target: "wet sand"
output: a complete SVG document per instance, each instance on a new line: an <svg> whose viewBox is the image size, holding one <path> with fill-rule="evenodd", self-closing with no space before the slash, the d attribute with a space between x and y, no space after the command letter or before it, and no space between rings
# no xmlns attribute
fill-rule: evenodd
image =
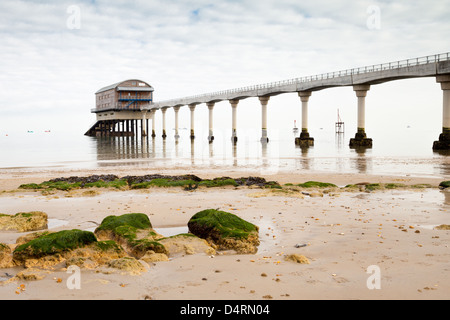
<svg viewBox="0 0 450 320"><path fill-rule="evenodd" d="M74 170L57 172L27 172L1 173L0 190L0 204L1 212L9 214L37 210L46 212L54 225L51 230L74 229L92 230L105 216L136 212L147 213L154 227L163 231L173 227L185 227L191 216L203 209L216 208L233 213L259 226L261 245L255 255L219 254L212 256L202 254L173 257L170 261L148 264L146 272L138 276L98 273L92 270L81 270L81 290L68 290L66 281L70 275L63 270L53 271L40 281L16 281L0 286L0 299L147 299L162 300L195 299L206 300L255 299L259 300L304 299L450 299L450 231L435 230L434 226L450 223L450 205L445 198L447 194L437 188L421 189L341 192L334 191L315 198L308 195L295 196L254 188L216 188L187 191L178 188L131 191L100 190L99 195L87 197L75 192L69 195L63 192L47 195L32 191L8 192L23 183L40 182L56 177L76 175L83 176L108 172L96 170L87 172ZM340 186L362 182L392 182L408 184L428 183L437 186L441 178L390 177L312 173L299 174L279 173L264 178L282 183L299 183L311 180L334 183ZM149 173L172 174L196 174L204 179L221 176L239 177L253 175L240 172L153 170ZM366 269L374 265L380 269L380 289L369 289L367 283L370 276ZM310 264L299 264L283 260L287 254L300 254L309 258ZM10 232L0 232L0 242L13 243L21 234ZM128 171L114 170L115 175L145 174L143 170ZM0 269L0 280L18 271L14 269ZM27 290L15 293L22 283Z"/></svg>

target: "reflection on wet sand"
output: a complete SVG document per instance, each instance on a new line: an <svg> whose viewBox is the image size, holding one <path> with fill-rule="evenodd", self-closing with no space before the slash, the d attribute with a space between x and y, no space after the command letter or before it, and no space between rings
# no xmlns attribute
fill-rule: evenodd
<svg viewBox="0 0 450 320"><path fill-rule="evenodd" d="M446 205L450 205L450 190L446 189L442 190L441 192L444 196L444 204Z"/></svg>

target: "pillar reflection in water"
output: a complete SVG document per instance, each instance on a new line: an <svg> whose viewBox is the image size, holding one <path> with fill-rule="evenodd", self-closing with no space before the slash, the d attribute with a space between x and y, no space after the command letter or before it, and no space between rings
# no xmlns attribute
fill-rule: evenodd
<svg viewBox="0 0 450 320"><path fill-rule="evenodd" d="M371 150L369 149L371 148L361 147L354 147L352 150L356 151L357 157L352 159L354 163L356 171L359 173L367 173L371 168L370 169L372 162L372 158L367 156L366 153Z"/></svg>
<svg viewBox="0 0 450 320"><path fill-rule="evenodd" d="M150 158L154 157L155 146L155 142L152 140L152 147L149 146L149 141L146 137L140 138L129 136L121 136L117 137L100 137L94 138L96 143L96 147L97 161L103 161L122 160L133 159Z"/></svg>

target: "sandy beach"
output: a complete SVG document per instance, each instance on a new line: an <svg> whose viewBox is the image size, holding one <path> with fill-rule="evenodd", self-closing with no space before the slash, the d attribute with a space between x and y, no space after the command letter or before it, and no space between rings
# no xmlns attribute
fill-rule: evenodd
<svg viewBox="0 0 450 320"><path fill-rule="evenodd" d="M401 177L319 173L292 174L288 172L265 176L267 180L277 181L281 184L314 181L328 182L341 186L365 182L375 183L430 184L433 188L409 188L377 190L369 192L364 190L313 190L292 194L252 187L199 188L188 192L180 188L154 188L142 190L98 190L94 196L87 196L79 192L58 192L46 194L36 191L15 190L23 183L38 183L57 177L82 176L113 173L120 176L149 173L149 169L114 169L114 172L99 170L27 171L1 171L0 190L0 212L7 214L32 211L42 211L48 214L50 231L69 229L93 230L106 216L137 212L147 214L153 225L160 233L187 232L187 223L194 214L205 209L214 208L233 213L259 227L260 246L257 253L245 255L225 252L214 255L201 254L176 256L167 261L146 264L146 271L140 275L111 274L81 269L81 289L69 290L66 282L70 274L64 269L50 270L41 281L11 281L0 286L0 299L77 299L228 300L373 299L450 299L450 231L433 229L437 225L450 224L450 203L445 192L438 189L441 178ZM170 174L195 174L203 178L252 176L250 172L208 170L165 170L152 169L151 173ZM0 243L12 244L24 233L0 232ZM283 259L288 254L300 254L308 258L310 264L300 264ZM18 268L0 269L0 281L19 272ZM378 275L378 282L371 282L372 275ZM372 273L372 266L377 266L379 274ZM371 283L379 286L371 289ZM17 290L22 285L25 290Z"/></svg>

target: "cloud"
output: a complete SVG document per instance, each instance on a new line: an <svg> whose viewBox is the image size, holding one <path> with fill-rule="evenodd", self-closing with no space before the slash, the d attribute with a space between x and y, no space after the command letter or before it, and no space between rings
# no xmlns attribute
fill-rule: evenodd
<svg viewBox="0 0 450 320"><path fill-rule="evenodd" d="M13 116L49 114L51 119L67 114L77 115L84 114L88 122L92 120L89 110L94 106L94 92L99 88L128 78L141 78L156 87L155 95L157 99L165 99L327 72L448 51L447 40L450 34L450 1L442 0L431 3L417 0L405 2L391 1L318 1L309 2L290 0L266 1L244 0L213 1L209 0L177 1L158 0L146 1L19 1L3 0L0 4L0 35L2 42L0 53L0 83L3 98L0 104L0 123ZM368 6L380 7L380 29L370 30L367 26ZM71 15L66 10L73 5L80 7L80 29L69 29L66 24Z"/></svg>

